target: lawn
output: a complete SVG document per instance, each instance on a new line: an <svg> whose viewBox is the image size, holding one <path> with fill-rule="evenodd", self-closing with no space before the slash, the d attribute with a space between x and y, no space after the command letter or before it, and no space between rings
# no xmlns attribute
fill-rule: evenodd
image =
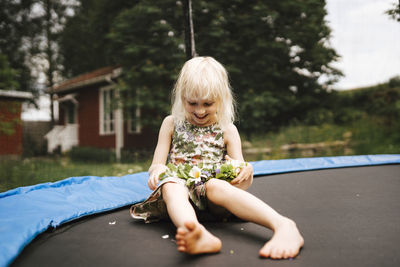
<svg viewBox="0 0 400 267"><path fill-rule="evenodd" d="M47 182L52 182L71 177L82 176L121 176L147 170L150 164L150 160L143 160L142 162L127 164L129 163L79 163L71 161L68 157L61 157L51 158L46 157L44 158L28 158L21 160L0 160L0 192L8 190L13 188Z"/></svg>

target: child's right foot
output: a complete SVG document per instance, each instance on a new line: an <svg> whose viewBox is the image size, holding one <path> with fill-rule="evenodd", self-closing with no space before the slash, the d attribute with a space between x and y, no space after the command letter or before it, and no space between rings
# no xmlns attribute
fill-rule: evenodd
<svg viewBox="0 0 400 267"><path fill-rule="evenodd" d="M263 248L260 251L260 256L262 257L276 259L284 259L293 258L297 256L301 248L304 244L304 240L299 231L296 225L292 220L285 218L281 225L276 229L274 234L271 240L265 244Z"/></svg>
<svg viewBox="0 0 400 267"><path fill-rule="evenodd" d="M176 239L177 241L178 251L183 252L190 254L215 253L220 251L222 245L220 240L209 232L201 225L197 223L191 222L186 222L184 227L179 227L177 230Z"/></svg>

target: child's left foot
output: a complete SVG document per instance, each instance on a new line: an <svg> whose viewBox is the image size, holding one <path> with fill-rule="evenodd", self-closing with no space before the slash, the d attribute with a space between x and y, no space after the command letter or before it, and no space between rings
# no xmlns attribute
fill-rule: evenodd
<svg viewBox="0 0 400 267"><path fill-rule="evenodd" d="M285 259L292 258L298 255L300 249L304 244L304 240L299 231L296 225L292 220L285 218L284 222L276 229L274 234L271 240L266 243L263 248L259 251L260 256L267 258L269 257L273 259Z"/></svg>
<svg viewBox="0 0 400 267"><path fill-rule="evenodd" d="M194 222L188 222L184 224L186 228L182 227L178 228L177 231L176 238L179 251L191 254L215 253L220 251L222 245L220 240L205 229L204 226Z"/></svg>

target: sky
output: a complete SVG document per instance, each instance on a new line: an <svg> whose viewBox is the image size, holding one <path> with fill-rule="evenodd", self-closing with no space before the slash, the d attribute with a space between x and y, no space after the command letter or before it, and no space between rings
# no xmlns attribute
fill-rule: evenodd
<svg viewBox="0 0 400 267"><path fill-rule="evenodd" d="M388 81L391 78L400 74L400 23L390 18L385 12L392 7L394 3L398 3L398 0L327 0L327 7L328 15L326 19L332 31L331 45L341 57L339 61L332 65L340 69L346 75L337 83L333 87L337 89L349 89L367 86Z"/></svg>
<svg viewBox="0 0 400 267"><path fill-rule="evenodd" d="M385 11L393 7L393 4L398 3L398 0L326 0L328 14L326 19L332 31L332 35L330 41L330 46L334 48L341 57L338 61L331 64L343 72L345 76L340 79L339 82L333 85L333 89L345 90L373 85L380 83L386 82L391 78L400 74L400 23L390 18ZM39 101L41 109L26 108L22 115L22 120L50 120L49 103L48 97L43 96Z"/></svg>

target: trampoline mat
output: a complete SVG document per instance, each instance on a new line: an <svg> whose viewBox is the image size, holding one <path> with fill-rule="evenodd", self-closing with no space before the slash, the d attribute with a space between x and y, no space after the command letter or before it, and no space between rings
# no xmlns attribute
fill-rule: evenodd
<svg viewBox="0 0 400 267"><path fill-rule="evenodd" d="M282 214L295 220L305 239L305 246L298 257L292 260L281 261L259 258L258 252L265 242L271 238L272 232L257 225L243 221L220 222L207 221L203 224L214 234L222 240L223 246L220 253L211 255L191 256L176 251L175 237L175 228L172 223L167 221L150 224L145 224L130 217L128 207L110 212L84 218L39 235L32 243L28 245L12 264L12 266L182 266L259 266L263 264L274 266L400 266L400 255L398 247L400 243L400 165L381 165L383 166L361 167L300 172L257 177L249 191L266 202Z"/></svg>

